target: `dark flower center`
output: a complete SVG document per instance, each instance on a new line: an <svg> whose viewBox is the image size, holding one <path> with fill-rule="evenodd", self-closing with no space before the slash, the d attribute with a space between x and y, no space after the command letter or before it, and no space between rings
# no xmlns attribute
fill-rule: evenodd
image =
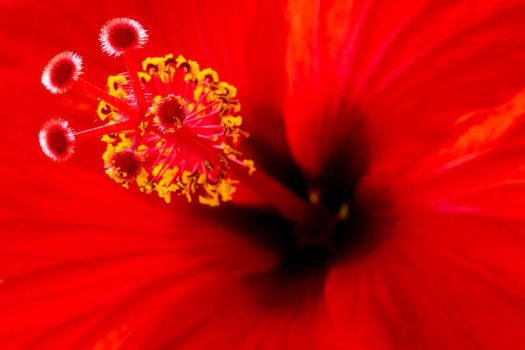
<svg viewBox="0 0 525 350"><path fill-rule="evenodd" d="M292 222L276 213L263 212L254 209L236 208L236 213L217 212L217 219L223 221L230 216L243 218L242 223L228 221L227 225L238 227L238 231L248 235L266 249L277 252L280 257L280 263L273 270L249 277L247 282L249 286L253 286L254 299L266 303L265 307L287 308L301 305L322 296L324 282L330 267L348 260L359 259L374 251L383 238L391 224L387 211L389 205L384 193L380 191L376 194L363 187L362 181L369 165L368 147L365 128L358 121L348 132L348 137L335 147L331 157L326 158L321 176L313 181L306 180L290 155L281 160L277 157L266 157L263 151L269 149L256 133L249 140L262 167L310 204L314 211L320 214L314 225ZM359 120L360 116L353 111L351 117ZM277 125L274 130L282 129ZM222 212L229 208L220 208Z"/></svg>

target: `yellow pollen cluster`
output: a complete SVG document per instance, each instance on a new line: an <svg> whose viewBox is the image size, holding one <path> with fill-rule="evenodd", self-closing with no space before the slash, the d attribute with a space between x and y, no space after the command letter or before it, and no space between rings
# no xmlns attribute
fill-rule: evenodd
<svg viewBox="0 0 525 350"><path fill-rule="evenodd" d="M152 57L143 61L142 71L138 73L147 100L150 106L144 115L134 116L125 115L122 111L105 101L100 102L98 108L99 118L109 124L113 124L132 121L130 129L116 134L104 135L101 140L107 144L103 157L107 174L116 181L127 188L132 184L137 185L140 190L147 193L157 192L159 196L169 203L173 194L181 195L189 201L196 197L200 203L212 206L231 200L238 181L231 178L232 167L237 167L251 174L255 169L253 161L243 158L239 148L240 141L249 135L240 129L243 119L239 114L240 104L237 98L237 90L233 85L220 81L217 72L207 68L201 70L197 62L188 60L181 56L175 58L170 54L164 57ZM142 167L135 178L128 180L122 177L121 169L116 169L111 165L114 154L125 151L134 153L141 162ZM136 101L131 83L124 74L108 77L108 90L109 94L133 105ZM173 128L162 127L159 122L159 104L170 99L177 101L184 110L184 118L176 121Z"/></svg>

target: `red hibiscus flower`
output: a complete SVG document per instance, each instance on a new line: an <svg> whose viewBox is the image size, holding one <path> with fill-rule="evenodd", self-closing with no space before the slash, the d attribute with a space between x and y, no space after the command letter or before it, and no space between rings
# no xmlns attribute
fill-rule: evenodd
<svg viewBox="0 0 525 350"><path fill-rule="evenodd" d="M3 135L1 143L0 345L2 349L477 349L517 349L525 347L525 260L523 256L523 209L522 119L525 115L525 2L521 1L291 1L111 3L10 1L0 5L0 62ZM129 84L144 90L144 94L118 96L118 79L136 76L118 74L147 57L163 57L179 54L219 73L196 74L195 87L220 99L221 110L209 117L220 124L205 124L213 131L221 124L229 134L204 133L209 142L221 141L212 155L227 156L221 169L195 160L191 152L156 171L157 161L170 152L152 135L131 153L122 153L115 139L80 138L70 129L85 130L101 124L96 112L145 114L140 103L145 103L160 134L196 126L190 114L197 108L215 108L179 94L173 85L154 101L156 70ZM139 169L147 169L142 191L149 192L148 182L160 186L164 169L175 171L175 165L204 173L200 195L227 178L237 188L228 202L214 208L174 197L170 202L141 192L127 180L140 178ZM125 61L102 53L97 39L102 25L112 18L134 18L148 30L149 43ZM71 49L83 58L83 75L76 75L80 60L74 59L60 87L71 91L54 97L39 83L42 71L53 55ZM109 75L117 76L114 94L138 110L100 105L75 84L84 78L103 88ZM240 130L220 123L227 115L243 117L242 129L251 135L238 144ZM40 151L37 134L46 120L66 120L46 125L39 141L50 146L46 153L70 160L54 163ZM252 176L231 170L236 160L253 159L257 169ZM236 86L238 95L221 95L220 88ZM106 44L106 53L121 55ZM153 131L144 126L140 135ZM68 148L76 136L75 150Z"/></svg>

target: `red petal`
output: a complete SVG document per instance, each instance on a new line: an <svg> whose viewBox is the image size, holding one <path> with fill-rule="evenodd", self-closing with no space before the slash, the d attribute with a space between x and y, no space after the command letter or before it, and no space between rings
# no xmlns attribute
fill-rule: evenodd
<svg viewBox="0 0 525 350"><path fill-rule="evenodd" d="M285 102L285 117L287 137L293 153L297 160L309 176L318 176L322 166L322 161L326 160L327 152L325 146L333 141L329 136L334 127L331 123L330 116L338 110L337 102L344 84L344 79L340 73L346 59L344 55L345 45L348 35L348 28L353 8L353 1L334 1L316 2L300 0L288 1L287 16L289 23L288 44L286 53L288 76L288 89Z"/></svg>
<svg viewBox="0 0 525 350"><path fill-rule="evenodd" d="M523 93L519 93L509 101L497 107L482 110L461 116L450 130L450 135L447 142L425 158L405 168L399 168L399 160L377 161L370 173L367 181L384 181L388 177L392 193L397 201L405 203L412 207L422 204L439 208L444 207L465 205L468 201L473 209L482 210L491 202L490 207L499 207L498 212L502 215L523 217L516 206L504 204L513 201L515 205L519 199L511 194L521 188L525 174L523 164L523 151L525 147L522 136L524 128L525 102ZM507 199L504 201L494 201L493 196ZM369 186L364 183L363 187Z"/></svg>
<svg viewBox="0 0 525 350"><path fill-rule="evenodd" d="M108 335L122 331L125 339L132 333L148 338L154 332L145 326L169 321L170 327L178 327L173 318L185 316L169 312L170 305L179 301L190 289L203 288L218 278L233 279L271 269L275 264L275 257L244 238L246 233L235 235L221 227L219 222L206 220L194 210L164 205L157 201L147 202L143 197L124 191L105 179L77 171L55 175L56 184L46 182L31 184L27 181L31 177L23 172L17 174L3 167L2 172L9 183L18 188L25 187L19 198L8 192L0 216L2 223L0 254L2 261L0 268L0 338L3 344L26 345L30 348L77 348L94 344L106 336L118 339L121 335Z"/></svg>
<svg viewBox="0 0 525 350"><path fill-rule="evenodd" d="M520 247L524 245L523 226L520 222L514 224L467 213L437 213L421 211L414 212L400 219L393 229L391 237L384 240L378 250L360 262L349 261L335 268L327 283L327 296L331 312L342 332L347 331L350 344L358 343L364 348L390 349L455 348L522 348L525 344L524 332L525 328L523 296L525 290L524 261Z"/></svg>
<svg viewBox="0 0 525 350"><path fill-rule="evenodd" d="M385 2L355 2L351 10L343 11L335 31L330 31L324 15L332 9L348 9L344 2L323 2L320 9L310 2L292 1L289 8L294 9L288 43L289 93L286 118L288 138L294 154L304 169L312 176L318 176L325 160L336 152L345 156L341 146L349 136L350 125L360 118L366 118L373 153L389 153L390 157L410 162L413 156L424 154L442 140L454 119L468 111L500 103L525 85L523 37L515 34L525 31L524 17L525 9L524 1L511 1L504 4L488 0L472 2L455 2L407 1L402 4Z"/></svg>
<svg viewBox="0 0 525 350"><path fill-rule="evenodd" d="M376 159L370 172L361 184L360 193L366 195L378 190L391 201L391 213L397 222L385 224L384 237L373 253L358 261L350 260L334 269L327 285L327 295L332 315L341 328L341 339L345 329L356 329L349 342L361 343L364 347L413 349L434 347L441 348L501 348L519 348L525 345L522 296L525 291L525 261L522 257L524 207L523 128L524 104L523 93L519 93L506 103L459 117L442 144L435 152L419 158L395 158L394 152L404 149L394 148L390 156ZM404 164L410 159L414 164Z"/></svg>
<svg viewBox="0 0 525 350"><path fill-rule="evenodd" d="M141 21L154 39L142 53L159 55L175 50L217 69L222 76L250 96L253 110L260 104L279 105L280 90L271 88L264 76L283 71L276 68L282 57L282 48L271 49L248 39L272 34L259 20L277 17L276 4L269 2L219 3L200 6L194 3L145 4L141 2L117 1L96 5L91 2L67 3L30 1L26 3L13 2L0 5L0 71L5 89L1 89L3 135L0 150L0 175L2 182L0 197L0 340L4 348L72 348L117 346L126 341L132 346L136 343L129 339L149 339L153 333L163 337L159 342L187 331L194 319L180 324L180 333L173 332L178 317L183 321L186 314L169 313L194 304L178 305L193 290L206 290L219 279L232 279L270 269L276 264L275 257L218 222L203 219L206 209L185 205L166 205L155 198L123 189L106 178L101 161L102 145L98 142L80 144L75 157L70 163L58 165L50 163L38 148L38 130L46 117L58 115L72 117L72 126L79 129L90 125L95 117L94 103L76 92L62 98L51 97L40 84L39 76L47 60L63 48L77 49L85 57L87 78L103 86L107 75L123 70L122 62L114 61L101 54L97 40L99 28L107 19L116 16L129 16ZM253 70L245 62L255 65L252 55L260 57L263 50L267 59ZM275 32L283 27L275 24Z"/></svg>

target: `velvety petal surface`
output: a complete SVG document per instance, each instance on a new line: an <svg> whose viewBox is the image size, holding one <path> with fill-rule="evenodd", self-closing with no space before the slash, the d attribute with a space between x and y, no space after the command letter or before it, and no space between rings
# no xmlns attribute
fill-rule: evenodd
<svg viewBox="0 0 525 350"><path fill-rule="evenodd" d="M326 285L327 301L335 323L340 326L341 340L348 329L355 329L348 341L349 345L356 343L366 348L389 349L394 344L403 349L438 348L487 349L519 348L525 345L524 330L525 260L522 255L524 241L523 184L525 179L522 135L525 112L524 95L520 92L501 105L460 115L450 130L446 141L423 160L404 167L391 166L397 159L375 164L360 184L360 195L367 197L379 189L390 210L378 213L375 247L356 257L347 257L332 269Z"/></svg>
<svg viewBox="0 0 525 350"><path fill-rule="evenodd" d="M83 56L86 69L84 77L103 87L107 76L122 71L124 63L101 54L97 37L100 26L109 18L126 16L137 19L147 28L152 39L140 55L163 55L169 52L181 53L217 70L222 78L238 86L254 144L269 149L270 153L279 155L278 163L287 159L279 111L282 75L283 42L274 39L271 46L259 44L267 35L283 39L284 17L279 15L279 3L235 2L148 3L121 1L107 3L51 1L3 2L0 12L0 71L4 86L1 90L3 136L0 149L0 228L0 341L4 349L33 348L162 348L170 343L193 349L196 341L204 349L217 342L218 329L228 335L221 340L222 344L251 343L264 336L266 329L257 322L264 311L237 288L239 278L271 270L277 264L276 255L249 239L250 229L233 225L239 218L235 211L226 209L218 215L208 209L182 202L168 206L157 198L125 190L106 177L100 158L104 147L98 142L87 142L78 145L74 159L69 163L55 164L45 158L38 146L38 131L45 120L57 116L68 118L76 130L92 126L96 123L96 102L74 91L64 96L52 96L40 85L40 74L46 62L58 52L67 49L74 50ZM226 325L218 316L237 299L245 301L230 311L232 316ZM245 339L233 331L241 319L246 320L249 331ZM201 337L194 337L194 326L207 320L202 329L211 329ZM289 341L277 337L274 342L296 342L300 334L297 330ZM276 316L282 327L287 327L288 316ZM260 23L273 22L272 31ZM275 78L270 85L266 78L270 73ZM301 313L292 312L289 317L300 318Z"/></svg>
<svg viewBox="0 0 525 350"><path fill-rule="evenodd" d="M274 349L519 349L525 346L523 230L523 96L520 92L525 85L523 1L315 1L280 2L106 2L6 2L0 6L0 74L5 88L0 91L5 133L0 146L0 342L4 348L81 348ZM101 23L122 15L142 21L153 39L143 51L145 56L177 51L217 70L225 80L238 86L247 125L252 134L249 146L263 168L289 182L298 178L284 141L285 132L294 156L309 180L325 177L336 190L357 180L345 170L326 175L327 162L353 167L356 158L367 158L354 198L374 219L368 245L354 247L330 264L300 273L278 268L281 256L266 240L280 224L247 208L221 208L217 211L183 203L167 206L158 199L122 189L105 177L100 158L103 146L96 141L79 146L73 162L52 165L39 151L36 134L43 120L56 115L71 117L76 128L89 127L95 120L93 102L76 92L63 97L49 96L39 83L42 66L59 50L74 49L85 57L86 76L102 87L107 75L122 70L122 63L101 55L96 38ZM284 107L286 130L280 117Z"/></svg>
<svg viewBox="0 0 525 350"><path fill-rule="evenodd" d="M524 1L480 1L442 2L417 0L398 3L383 1L289 1L288 14L291 22L287 47L288 91L286 104L286 120L288 140L295 156L305 171L313 178L319 177L328 159L351 157L370 148L374 157L395 157L410 163L414 157L423 157L446 137L455 118L468 111L491 106L504 102L524 86L525 81L522 62L525 54L523 32ZM354 126L361 123L366 124L368 143L358 147L352 142ZM421 147L412 147L415 142Z"/></svg>

